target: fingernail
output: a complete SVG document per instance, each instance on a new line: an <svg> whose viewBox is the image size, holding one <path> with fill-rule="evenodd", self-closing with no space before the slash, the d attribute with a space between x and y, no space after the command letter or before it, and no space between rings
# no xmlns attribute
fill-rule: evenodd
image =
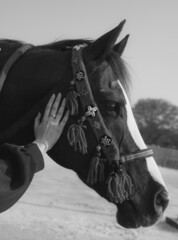
<svg viewBox="0 0 178 240"><path fill-rule="evenodd" d="M59 93L57 97L58 99L61 98L61 93Z"/></svg>

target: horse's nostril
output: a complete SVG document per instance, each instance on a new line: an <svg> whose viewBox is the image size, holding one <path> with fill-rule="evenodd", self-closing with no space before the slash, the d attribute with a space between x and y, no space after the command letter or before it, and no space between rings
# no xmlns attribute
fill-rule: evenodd
<svg viewBox="0 0 178 240"><path fill-rule="evenodd" d="M155 204L154 202L156 212L164 211L167 207L169 202L168 192L166 190L162 190L156 194L155 199Z"/></svg>

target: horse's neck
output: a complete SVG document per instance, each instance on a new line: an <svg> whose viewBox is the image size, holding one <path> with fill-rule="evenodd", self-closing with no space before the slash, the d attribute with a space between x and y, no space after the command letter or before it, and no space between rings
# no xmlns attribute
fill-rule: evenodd
<svg viewBox="0 0 178 240"><path fill-rule="evenodd" d="M20 91L24 93L24 100L28 95L28 98L33 99L37 98L38 100L42 96L49 92L49 90L59 83L59 86L61 82L66 82L65 80L67 77L68 69L72 68L71 67L69 55L64 53L50 50L43 50L35 52L35 48L33 51L19 61L17 67L12 74L11 73L12 78L16 80L16 82L11 81L11 87L12 83L18 92L19 92L18 88L20 87ZM10 78L9 81L10 83Z"/></svg>
<svg viewBox="0 0 178 240"><path fill-rule="evenodd" d="M41 51L35 51L35 49L30 52L21 58L13 67L9 73L3 89L3 91L0 97L0 109L1 113L0 126L0 132L8 128L15 123L18 122L26 116L31 117L30 115L36 114L35 110L36 111L41 111L40 107L43 105L39 105L39 101L47 101L48 96L51 91L61 91L63 95L67 93L67 89L69 84L67 80L71 74L71 69L70 58L69 53L62 53L54 51L47 50ZM30 126L30 131L34 131L33 130ZM30 121L27 119L24 119L23 124L25 120ZM22 126L17 124L18 127Z"/></svg>

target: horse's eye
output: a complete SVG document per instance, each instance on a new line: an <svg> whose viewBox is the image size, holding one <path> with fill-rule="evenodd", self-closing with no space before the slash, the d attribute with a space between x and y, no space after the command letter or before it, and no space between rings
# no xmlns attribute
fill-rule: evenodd
<svg viewBox="0 0 178 240"><path fill-rule="evenodd" d="M105 111L110 115L115 117L118 116L122 117L122 108L119 103L113 101L109 101L105 103Z"/></svg>
<svg viewBox="0 0 178 240"><path fill-rule="evenodd" d="M107 111L114 111L116 109L117 103L115 102L106 102L106 105L105 106Z"/></svg>

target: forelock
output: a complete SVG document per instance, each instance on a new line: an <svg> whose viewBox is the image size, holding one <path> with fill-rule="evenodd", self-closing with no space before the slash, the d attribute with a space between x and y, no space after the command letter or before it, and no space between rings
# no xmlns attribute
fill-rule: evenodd
<svg viewBox="0 0 178 240"><path fill-rule="evenodd" d="M115 75L113 76L115 80L119 80L124 88L128 96L130 95L130 87L131 83L130 78L130 74L129 74L126 62L115 53L113 51L106 59L109 65L111 66L112 72Z"/></svg>

